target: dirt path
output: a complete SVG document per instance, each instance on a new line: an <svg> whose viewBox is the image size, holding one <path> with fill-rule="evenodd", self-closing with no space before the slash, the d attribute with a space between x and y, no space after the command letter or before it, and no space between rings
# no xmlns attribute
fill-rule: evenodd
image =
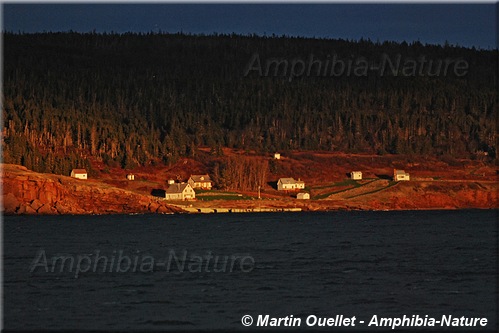
<svg viewBox="0 0 499 333"><path fill-rule="evenodd" d="M348 199L362 195L368 194L370 193L379 191L384 189L390 187L390 182L385 179L378 179L364 185L350 189L337 193L331 195L326 198L329 200L344 199Z"/></svg>

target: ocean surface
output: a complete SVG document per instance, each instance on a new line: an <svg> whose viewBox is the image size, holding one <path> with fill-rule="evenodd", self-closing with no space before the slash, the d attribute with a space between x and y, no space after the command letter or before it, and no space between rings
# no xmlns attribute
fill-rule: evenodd
<svg viewBox="0 0 499 333"><path fill-rule="evenodd" d="M389 327L366 326L375 314L379 317L425 316L439 318L443 315L488 318L487 327L467 327L464 331L496 331L498 308L498 211L463 210L458 211L357 212L172 215L63 216L7 216L3 218L3 325L6 330L39 330L158 331L199 330L256 331L269 328L257 326L258 316L302 318L300 330L311 329L304 322L311 314L324 319L341 315L366 322L352 327L312 327L318 330L376 331L380 329L394 331ZM254 320L250 327L243 326L241 318L249 314Z"/></svg>

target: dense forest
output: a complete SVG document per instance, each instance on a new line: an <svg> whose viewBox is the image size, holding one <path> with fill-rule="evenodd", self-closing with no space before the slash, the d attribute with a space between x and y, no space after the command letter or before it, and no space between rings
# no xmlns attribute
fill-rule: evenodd
<svg viewBox="0 0 499 333"><path fill-rule="evenodd" d="M480 154L495 163L497 151L497 50L480 50L448 45L424 45L418 42L406 43L316 39L281 36L197 35L153 33L147 34L68 33L4 34L3 123L2 140L3 162L21 164L36 171L66 174L74 167L90 167L89 158L95 158L112 167L132 168L138 165L174 163L181 156L196 157L198 147L210 147L213 154L223 154L221 147L241 148L267 152L293 150L319 150L384 154L425 154L472 158ZM392 59L445 61L458 59L466 63L466 68L459 73L453 71L440 75L426 71L416 73L409 68L392 70L384 73L372 69L382 57ZM346 64L369 65L355 74L322 75L318 65L291 78L283 61L306 60L311 58L332 61L339 58Z"/></svg>

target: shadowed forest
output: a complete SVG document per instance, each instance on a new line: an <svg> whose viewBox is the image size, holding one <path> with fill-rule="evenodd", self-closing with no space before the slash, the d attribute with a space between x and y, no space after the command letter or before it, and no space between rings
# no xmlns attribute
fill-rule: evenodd
<svg viewBox="0 0 499 333"><path fill-rule="evenodd" d="M223 147L253 150L263 153L278 151L301 150L341 151L346 153L409 154L474 158L479 156L490 162L496 162L497 146L496 128L497 112L497 50L479 50L447 45L443 46L387 42L310 39L281 36L266 37L229 35L140 34L67 33L18 34L4 33L3 159L5 163L19 164L35 171L68 175L73 167L91 168L90 159L96 159L111 167L131 169L136 166L170 164L182 157L197 157L198 147L210 147L212 155L221 156ZM463 59L469 64L467 75L427 76L379 75L324 77L310 75L290 80L285 76L262 77L256 74L244 75L254 54L263 59L307 59L311 54L322 59L335 55L344 59L378 59L384 54L394 58L398 55L405 59Z"/></svg>

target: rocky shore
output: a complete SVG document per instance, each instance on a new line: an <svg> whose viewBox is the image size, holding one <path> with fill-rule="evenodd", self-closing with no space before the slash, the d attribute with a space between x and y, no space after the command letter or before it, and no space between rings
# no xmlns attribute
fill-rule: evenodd
<svg viewBox="0 0 499 333"><path fill-rule="evenodd" d="M2 164L3 208L4 214L113 214L144 213L159 213L168 214L182 211L179 207L168 205L164 200L154 197L132 192L93 180L80 180L64 176L37 173L27 170L24 166Z"/></svg>

